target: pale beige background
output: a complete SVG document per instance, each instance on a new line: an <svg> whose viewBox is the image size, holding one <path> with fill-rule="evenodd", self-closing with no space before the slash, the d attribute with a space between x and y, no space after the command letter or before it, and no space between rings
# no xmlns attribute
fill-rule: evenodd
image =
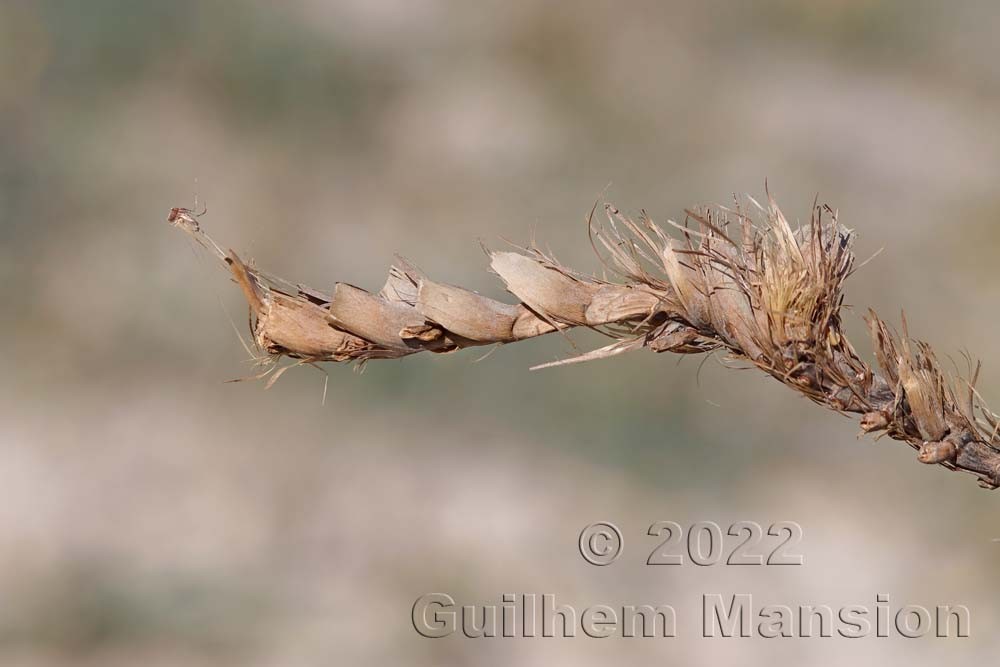
<svg viewBox="0 0 1000 667"><path fill-rule="evenodd" d="M983 392L1000 403L1000 346L996 339L1000 237L1000 13L991 2L527 2L290 1L138 3L102 0L88 3L8 2L0 6L0 260L7 362L0 385L0 658L3 665L559 665L720 663L790 665L990 663L998 653L999 495L979 490L972 479L918 464L911 449L889 441L856 440L855 424L812 405L758 374L649 353L535 374L526 368L571 352L558 336L503 349L477 364L473 353L372 364L363 375L332 366L326 406L320 372L296 369L267 393L260 384L222 384L251 372L229 318L243 328L244 306L223 273L163 221L169 207L190 204L196 191L210 206L204 224L216 237L274 271L324 289L338 279L377 289L394 252L402 251L433 276L503 296L476 242L537 238L579 269L595 270L583 218L602 191L626 211L677 217L685 206L763 190L765 177L791 218L805 215L817 191L859 235L859 255L887 250L849 283L849 327L867 350L859 315L870 305L895 321L905 308L913 332L956 357L965 348L984 360ZM409 625L409 610L417 595L447 591L464 603L494 602L505 592L551 593L574 605L672 602L682 617L676 640L421 640ZM899 603L963 603L973 611L969 640L698 640L697 597L712 592L754 592L770 603L872 604L881 591ZM644 530L657 520L797 520L805 529L803 568L650 568L641 564L655 543ZM621 562L600 570L583 563L574 546L582 525L601 519L617 521L628 541Z"/></svg>

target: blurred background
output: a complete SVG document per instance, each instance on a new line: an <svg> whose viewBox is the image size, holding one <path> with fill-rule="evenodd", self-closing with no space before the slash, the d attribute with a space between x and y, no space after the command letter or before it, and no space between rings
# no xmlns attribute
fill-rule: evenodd
<svg viewBox="0 0 1000 667"><path fill-rule="evenodd" d="M643 353L537 373L527 367L572 353L556 335L498 350L477 364L477 352L369 364L363 375L331 365L325 406L322 372L291 370L268 392L261 383L224 384L253 373L232 324L245 331L245 304L222 270L164 220L169 207L208 203L203 226L219 240L274 273L326 290L339 280L377 290L395 251L404 253L433 277L506 298L478 245L536 239L577 270L599 269L586 238L584 216L602 194L626 212L677 218L694 203L729 203L734 192L763 193L765 177L790 219L805 217L816 194L858 232L860 259L886 249L848 283L848 328L867 351L862 315L869 305L894 322L905 309L912 333L959 360L963 349L984 360L982 392L1000 402L997 250L1000 245L1000 12L993 2L826 0L815 2L451 2L388 0L92 2L0 3L0 274L6 285L2 318L8 359L0 388L0 661L12 666L99 665L597 665L622 660L837 665L854 658L909 665L995 659L999 648L1000 495L978 489L973 478L918 464L912 449L888 440L856 439L857 424L812 405L756 372L729 371L717 361ZM409 622L414 599L431 591L450 593L462 604L497 604L503 593L548 593L573 606L673 603L679 616L678 639L421 639ZM753 593L760 604L874 605L878 592L901 604L965 604L972 613L969 639L700 639L700 595ZM658 542L645 531L655 520L799 522L806 565L797 568L647 567L644 560ZM627 543L619 563L595 569L576 553L579 530L598 519L618 523Z"/></svg>

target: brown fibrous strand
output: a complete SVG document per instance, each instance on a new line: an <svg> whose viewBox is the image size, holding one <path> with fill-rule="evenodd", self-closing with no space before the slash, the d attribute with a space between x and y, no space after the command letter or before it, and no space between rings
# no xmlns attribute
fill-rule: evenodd
<svg viewBox="0 0 1000 667"><path fill-rule="evenodd" d="M870 310L867 318L875 353L874 365L859 357L840 325L844 283L854 270L853 233L839 224L835 210L814 204L808 224L793 227L770 196L765 207L747 196L728 207L689 209L683 222L656 223L645 214L633 219L606 203L603 225L588 217L591 241L613 282L572 271L535 246L511 251L488 251L490 267L518 302L506 303L430 278L403 258L390 268L386 283L377 294L342 282L327 293L273 277L218 246L202 229L197 214L185 208L171 209L168 219L224 262L249 304L252 339L269 374L282 356L303 364L399 358L422 351L445 353L469 347L510 343L576 327L595 329L612 337L610 345L544 367L605 358L640 348L680 354L701 354L721 351L755 367L816 403L859 419L861 430L905 442L917 450L919 461L973 474L984 488L1000 487L1000 419L984 405L976 389L977 364L966 377L946 373L928 344L910 339L904 318L901 336Z"/></svg>

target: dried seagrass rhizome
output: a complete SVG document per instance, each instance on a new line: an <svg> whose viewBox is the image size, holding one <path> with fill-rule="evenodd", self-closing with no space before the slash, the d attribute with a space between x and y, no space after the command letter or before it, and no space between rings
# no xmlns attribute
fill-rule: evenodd
<svg viewBox="0 0 1000 667"><path fill-rule="evenodd" d="M1000 418L984 406L975 388L978 364L968 378L946 375L928 344L910 340L904 319L900 337L873 312L867 314L878 367L861 359L843 333L840 316L843 284L854 268L853 234L838 223L836 213L827 206L814 206L808 225L793 229L770 196L766 208L750 197L730 208L687 210L684 223L656 224L644 214L636 221L605 204L606 225L590 225L591 241L606 267L622 280L610 282L574 272L534 246L517 251L489 251L490 265L519 303L509 304L433 280L402 258L390 270L387 282L377 294L342 282L328 294L266 274L219 247L200 227L198 216L186 208L173 209L168 219L224 261L249 302L253 338L272 384L289 365L277 370L276 361L285 356L300 364L398 358L423 351L442 353L469 347L509 343L575 327L597 328L614 338L613 344L576 357L540 367L599 359L641 348L683 354L701 354L719 350L753 365L817 403L844 414L859 416L862 431L887 435L917 448L919 461L974 474L985 489L1000 487Z"/></svg>

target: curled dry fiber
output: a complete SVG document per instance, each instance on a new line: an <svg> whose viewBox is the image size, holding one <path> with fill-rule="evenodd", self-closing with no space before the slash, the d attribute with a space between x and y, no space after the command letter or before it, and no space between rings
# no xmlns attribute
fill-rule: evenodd
<svg viewBox="0 0 1000 667"><path fill-rule="evenodd" d="M658 225L644 215L635 221L606 204L607 225L590 225L591 241L606 267L622 280L610 282L574 272L534 246L515 252L488 251L491 267L519 303L503 303L462 288L434 281L403 259L390 269L388 281L377 294L340 282L330 295L268 275L221 248L201 230L197 214L187 209L173 209L168 219L224 260L250 305L253 337L270 374L281 355L305 363L393 359L423 351L442 353L467 347L509 343L574 327L590 327L611 335L613 344L561 363L598 359L641 348L681 354L701 354L719 350L753 365L813 401L842 413L859 416L862 431L882 433L913 446L922 462L974 474L985 489L1000 487L1000 418L984 407L975 388L978 364L967 379L945 374L929 345L909 339L904 320L901 338L871 311L867 317L874 345L877 368L860 358L841 330L842 284L853 271L852 232L841 226L830 207L814 206L809 224L794 229L771 198L765 208L749 197L732 208L687 210L684 224Z"/></svg>

